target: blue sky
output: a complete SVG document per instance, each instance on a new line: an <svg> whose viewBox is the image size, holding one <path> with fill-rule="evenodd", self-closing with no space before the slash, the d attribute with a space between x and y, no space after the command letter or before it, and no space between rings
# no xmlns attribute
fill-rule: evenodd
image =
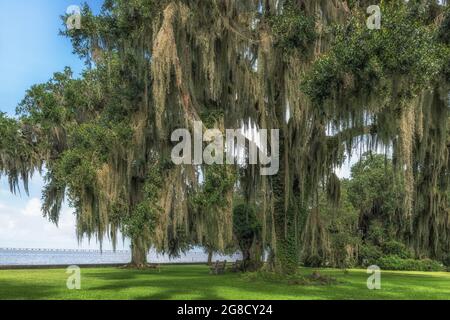
<svg viewBox="0 0 450 320"><path fill-rule="evenodd" d="M70 41L59 35L59 30L64 27L60 18L70 5L79 5L85 1L65 0L0 0L0 110L14 116L16 106L24 96L26 91L31 85L49 80L54 72L63 70L65 66L70 66L77 74L83 69L84 65L72 52ZM40 201L43 182L41 177L35 176L31 182L30 195L14 196L10 194L5 178L0 180L0 247L35 248L99 248L95 241L90 244L85 241L80 247L75 236L75 225L72 210L65 205L59 228L51 224L44 219L40 211ZM94 11L98 11L101 5L101 0L90 0L86 2L92 7ZM104 246L108 249L110 245L108 243Z"/></svg>
<svg viewBox="0 0 450 320"><path fill-rule="evenodd" d="M73 0L16 0L12 1L0 0L0 110L13 114L17 104L23 97L26 89L34 84L47 81L54 72L62 70L66 66L72 67L75 72L81 72L83 64L72 52L70 41L58 35L59 30L64 27L60 18L70 5L77 5L81 3ZM94 9L100 7L101 0L88 1Z"/></svg>

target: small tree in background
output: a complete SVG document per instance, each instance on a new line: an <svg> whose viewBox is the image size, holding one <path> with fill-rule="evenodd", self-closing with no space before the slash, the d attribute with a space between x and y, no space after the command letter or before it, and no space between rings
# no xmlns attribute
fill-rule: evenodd
<svg viewBox="0 0 450 320"><path fill-rule="evenodd" d="M261 234L262 228L260 223L257 218L255 208L248 204L240 204L235 207L233 213L233 230L234 236L243 256L243 266L244 270L250 270L258 268L261 264L261 252L259 249L261 241ZM252 252L253 249L257 252Z"/></svg>

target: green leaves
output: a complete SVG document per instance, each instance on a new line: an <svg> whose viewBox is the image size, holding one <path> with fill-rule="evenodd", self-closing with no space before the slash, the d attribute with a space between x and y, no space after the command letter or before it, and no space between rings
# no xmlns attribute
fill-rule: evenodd
<svg viewBox="0 0 450 320"><path fill-rule="evenodd" d="M294 5L286 4L282 14L270 17L270 25L275 38L275 43L286 52L298 51L305 53L309 49L316 39L315 24L314 17L307 15Z"/></svg>
<svg viewBox="0 0 450 320"><path fill-rule="evenodd" d="M149 172L142 189L143 189L143 197L139 203L134 208L130 215L124 215L122 211L122 230L125 235L133 239L140 236L151 238L151 235L155 228L159 217L163 209L159 204L161 190L163 186L163 182L162 171L159 164L154 164Z"/></svg>
<svg viewBox="0 0 450 320"><path fill-rule="evenodd" d="M55 172L59 180L65 181L70 188L74 191L84 190L84 188L89 187L93 188L95 186L96 178L96 173L98 166L87 157L86 154L81 153L76 149L69 149L62 154L60 158L55 164Z"/></svg>
<svg viewBox="0 0 450 320"><path fill-rule="evenodd" d="M244 241L250 239L257 235L261 232L262 227L260 221L258 221L256 214L256 209L252 206L248 204L239 204L234 208L233 213L233 228L235 236L240 240L238 241Z"/></svg>
<svg viewBox="0 0 450 320"><path fill-rule="evenodd" d="M393 168L392 161L383 155L379 155L368 153L367 152L357 164L353 166L351 171L352 175L349 187L349 193L350 199L354 205L362 211L370 211L375 206L379 206L379 211L383 213L386 217L393 215L397 209L401 208L402 204L401 198L403 190L399 179L396 179L396 175Z"/></svg>
<svg viewBox="0 0 450 320"><path fill-rule="evenodd" d="M16 112L23 120L31 124L39 124L42 128L47 129L62 125L73 116L70 107L74 96L73 91L84 92L79 88L73 88L76 81L72 79L72 71L67 67L63 72L55 73L52 79L46 83L35 85L28 90L25 97L18 106Z"/></svg>
<svg viewBox="0 0 450 320"><path fill-rule="evenodd" d="M244 260L244 264L248 263L250 259L250 252L251 248L256 241L261 241L260 237L261 237L262 228L261 221L258 220L255 207L247 203L243 203L236 206L233 211L233 233L236 240L243 254ZM245 269L248 266L244 266Z"/></svg>
<svg viewBox="0 0 450 320"><path fill-rule="evenodd" d="M382 79L388 79L402 78L406 79L408 95L412 96L435 80L443 70L446 60L446 48L437 39L438 29L435 24L427 24L427 21L420 17L412 14L413 6L394 4L384 4L381 6L383 14L382 26L380 30L369 30L364 23L364 16L353 16L346 25L334 27L335 39L330 52L314 63L311 71L307 76L302 89L315 103L319 105L332 98L333 94L342 93L348 96L357 93L364 93L367 97L374 93L381 94L378 90Z"/></svg>
<svg viewBox="0 0 450 320"><path fill-rule="evenodd" d="M17 192L19 189L19 179L23 181L25 191L28 192L28 180L35 170L40 170L42 165L42 161L40 157L37 142L37 138L36 134L31 127L25 126L20 122L14 119L7 117L6 114L0 112L0 174L5 174L8 178L11 192Z"/></svg>
<svg viewBox="0 0 450 320"><path fill-rule="evenodd" d="M195 195L193 201L202 211L211 212L219 208L223 208L228 205L227 195L236 183L236 177L232 170L226 166L220 165L212 165L207 167L204 171L205 172L204 181L200 191Z"/></svg>

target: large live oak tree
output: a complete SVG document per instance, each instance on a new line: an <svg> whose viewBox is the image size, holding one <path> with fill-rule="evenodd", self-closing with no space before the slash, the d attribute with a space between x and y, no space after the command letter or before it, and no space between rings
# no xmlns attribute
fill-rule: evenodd
<svg viewBox="0 0 450 320"><path fill-rule="evenodd" d="M393 152L398 173L404 180L405 192L403 221L412 247L437 254L442 243L449 244L449 124L448 120L449 40L450 18L447 8L434 1L380 1L383 17L381 30L369 30L365 25L367 1L314 0L222 0L202 1L180 0L106 0L102 12L95 17L87 6L83 10L81 29L63 32L73 41L74 51L86 60L89 67L79 79L74 79L69 70L57 74L49 83L34 86L19 107L18 121L1 116L0 171L8 176L14 191L21 177L26 184L31 173L45 166L47 171L43 210L49 219L57 223L63 199L67 196L76 210L78 235L101 238L108 234L115 242L118 229L132 239L133 265L145 266L147 249L151 246L174 255L191 245L206 241L223 250L232 238L232 204L236 172L240 179L239 190L244 190L244 199L257 206L264 248L270 248L269 266L277 272L294 273L298 264L305 215L318 209L319 188L326 188L331 203L339 203L339 182L333 171L359 146L359 152L382 145ZM190 128L199 119L217 128L238 128L248 123L259 128L280 129L280 171L275 176L261 176L258 167L230 168L209 168L205 166L176 166L170 162L170 132L181 127ZM207 189L201 171L213 170L222 177L218 186L211 189L213 203L190 201Z"/></svg>

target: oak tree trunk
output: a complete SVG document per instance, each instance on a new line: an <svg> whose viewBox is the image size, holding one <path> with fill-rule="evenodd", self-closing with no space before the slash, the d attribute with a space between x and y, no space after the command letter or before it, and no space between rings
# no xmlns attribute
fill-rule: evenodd
<svg viewBox="0 0 450 320"><path fill-rule="evenodd" d="M212 250L208 250L208 261L207 263L209 266L212 265L213 252Z"/></svg>
<svg viewBox="0 0 450 320"><path fill-rule="evenodd" d="M137 238L132 240L131 248L132 254L131 266L139 268L144 268L147 264L147 258L148 248L140 238Z"/></svg>

